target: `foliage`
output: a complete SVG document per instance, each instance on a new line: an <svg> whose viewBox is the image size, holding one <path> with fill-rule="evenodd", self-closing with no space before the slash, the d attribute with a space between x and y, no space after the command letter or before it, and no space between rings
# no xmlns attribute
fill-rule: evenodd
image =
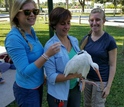
<svg viewBox="0 0 124 107"><path fill-rule="evenodd" d="M103 7L113 9L114 7L114 5L112 4L108 4L110 5L106 5Z"/></svg>
<svg viewBox="0 0 124 107"><path fill-rule="evenodd" d="M110 33L115 39L117 43L118 47L118 51L117 66L117 70L113 83L110 94L107 98L106 105L106 107L124 107L124 94L122 94L124 91L124 75L123 71L124 67L124 56L122 54L122 47L124 34L123 33L123 28L118 27L114 27L106 26L105 25L104 30ZM34 27L34 28L36 31L36 33L40 40L43 45L45 44L45 43L49 38L49 28L48 24L44 24L44 22L40 20L38 20L38 21ZM89 31L90 30L89 25L85 24L77 25L79 24L72 23L72 25L69 34L74 36L78 38L79 41L81 41L82 37L86 35ZM0 23L0 45L4 45L4 40L6 36L6 35L10 30L10 28L9 23ZM44 87L44 94L43 103L43 107L48 107L46 99L46 84ZM7 106L8 107L16 107L18 106L14 102ZM83 92L82 95L81 107L83 106Z"/></svg>
<svg viewBox="0 0 124 107"><path fill-rule="evenodd" d="M124 6L122 6L122 13L124 13Z"/></svg>

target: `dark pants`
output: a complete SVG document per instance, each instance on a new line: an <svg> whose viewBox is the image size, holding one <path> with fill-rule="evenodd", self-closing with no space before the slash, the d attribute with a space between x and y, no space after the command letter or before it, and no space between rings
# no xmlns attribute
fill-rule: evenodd
<svg viewBox="0 0 124 107"><path fill-rule="evenodd" d="M59 99L57 99L52 96L49 94L47 94L47 99L49 107L58 107L59 103L59 101L62 101ZM67 101L63 101L64 104L63 107L67 107Z"/></svg>
<svg viewBox="0 0 124 107"><path fill-rule="evenodd" d="M13 86L13 88L15 99L16 103L17 101L18 107L42 107L42 100L43 90L43 86L42 84L39 88L35 89L27 89L20 87L16 84L16 81Z"/></svg>
<svg viewBox="0 0 124 107"><path fill-rule="evenodd" d="M72 89L70 89L69 94L67 107L80 107L81 99L81 91L79 89L79 85L78 84Z"/></svg>
<svg viewBox="0 0 124 107"><path fill-rule="evenodd" d="M78 84L74 87L74 88L69 90L69 94L68 101L64 101L64 106L62 107L80 107L81 97L81 92L80 92ZM61 101L61 97L60 99L57 99L52 96L48 94L47 95L47 99L49 107L58 107L58 102L55 102L59 100L60 101Z"/></svg>

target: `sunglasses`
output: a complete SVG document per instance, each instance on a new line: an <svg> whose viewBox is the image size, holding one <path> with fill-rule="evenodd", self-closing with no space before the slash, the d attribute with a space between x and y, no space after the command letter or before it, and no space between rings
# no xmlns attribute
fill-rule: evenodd
<svg viewBox="0 0 124 107"><path fill-rule="evenodd" d="M40 11L39 9L34 9L30 10L26 9L27 10L19 10L19 12L24 12L25 16L29 16L31 13L31 11L34 15L38 15Z"/></svg>

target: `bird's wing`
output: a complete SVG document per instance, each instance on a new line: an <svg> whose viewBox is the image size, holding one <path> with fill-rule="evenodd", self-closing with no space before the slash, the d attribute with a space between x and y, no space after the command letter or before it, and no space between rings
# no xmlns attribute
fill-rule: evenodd
<svg viewBox="0 0 124 107"><path fill-rule="evenodd" d="M78 62L79 59L76 54L71 60L69 60L65 67L64 73L66 77L69 73L76 73L79 68L80 64L79 66Z"/></svg>
<svg viewBox="0 0 124 107"><path fill-rule="evenodd" d="M89 54L85 51L83 53L76 55L68 62L65 68L65 69L64 73L66 77L69 73L81 73L84 78L86 78L88 73L89 73L90 67L90 63L88 62L92 59L89 58L91 58Z"/></svg>
<svg viewBox="0 0 124 107"><path fill-rule="evenodd" d="M75 64L76 66L76 61L74 60L72 60L68 62L65 68L64 72L65 76L66 76L71 73L76 73L76 72L79 67L78 64L76 67Z"/></svg>
<svg viewBox="0 0 124 107"><path fill-rule="evenodd" d="M86 79L87 75L89 72L90 68L89 59L88 60L89 56L86 54L88 53L83 53L83 55L81 55L81 59L80 57L78 62L80 62L80 66L78 70L78 73L81 73L84 78Z"/></svg>
<svg viewBox="0 0 124 107"><path fill-rule="evenodd" d="M86 79L88 72L89 74L90 66L89 65L85 66L87 65L84 65L82 71L82 76Z"/></svg>

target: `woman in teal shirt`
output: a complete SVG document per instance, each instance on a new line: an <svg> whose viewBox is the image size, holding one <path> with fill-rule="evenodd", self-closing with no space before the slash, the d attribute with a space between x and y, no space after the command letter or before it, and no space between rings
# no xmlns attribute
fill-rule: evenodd
<svg viewBox="0 0 124 107"><path fill-rule="evenodd" d="M64 73L64 70L67 63L76 53L80 51L79 47L78 46L78 41L75 37L71 36L68 35L68 34L70 27L70 23L71 15L70 11L61 7L56 7L58 8L53 9L50 14L49 19L50 24L51 28L55 31L54 35L50 40L49 39L45 45L45 51L53 44L57 42L59 42L61 43L60 48L60 52L51 57L50 58L45 64L45 68L47 77L47 81L48 89L47 99L49 106L50 107L59 107L57 106L64 105L61 107L80 107L81 92L80 92L78 83L77 78L81 77L81 74L72 74L65 77L63 73Z"/></svg>

